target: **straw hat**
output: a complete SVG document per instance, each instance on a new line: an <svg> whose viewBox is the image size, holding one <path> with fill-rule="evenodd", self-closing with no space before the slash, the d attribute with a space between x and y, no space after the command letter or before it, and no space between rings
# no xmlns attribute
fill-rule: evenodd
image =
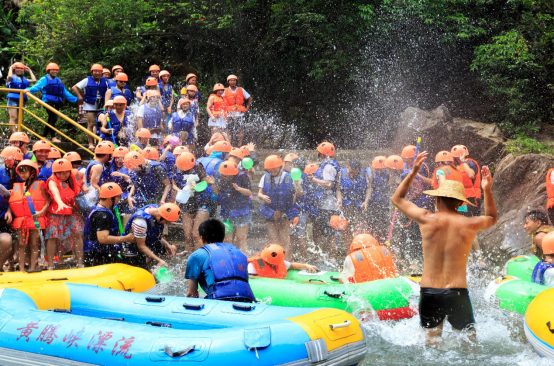
<svg viewBox="0 0 554 366"><path fill-rule="evenodd" d="M437 190L432 190L424 191L423 193L431 196L446 197L453 198L464 202L472 206L477 207L466 199L464 193L464 187L462 183L457 181L451 180L445 180L440 186Z"/></svg>

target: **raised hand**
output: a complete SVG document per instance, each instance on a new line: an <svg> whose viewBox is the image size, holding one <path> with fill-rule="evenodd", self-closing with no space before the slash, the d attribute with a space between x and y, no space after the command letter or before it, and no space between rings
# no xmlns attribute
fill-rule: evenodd
<svg viewBox="0 0 554 366"><path fill-rule="evenodd" d="M481 186L483 189L483 190L490 189L492 185L492 176L488 167L487 166L483 166L481 174L482 175L482 179Z"/></svg>
<svg viewBox="0 0 554 366"><path fill-rule="evenodd" d="M413 165L412 171L414 171L418 174L420 170L424 161L425 161L428 155L429 154L425 151L417 155Z"/></svg>

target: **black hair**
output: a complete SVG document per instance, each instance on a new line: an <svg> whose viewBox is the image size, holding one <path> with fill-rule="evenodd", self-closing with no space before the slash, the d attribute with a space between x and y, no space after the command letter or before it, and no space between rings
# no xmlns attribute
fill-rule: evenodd
<svg viewBox="0 0 554 366"><path fill-rule="evenodd" d="M527 213L524 217L524 221L529 218L530 219L533 221L540 221L543 225L547 225L548 224L548 220L546 216L543 212L536 210L535 210Z"/></svg>
<svg viewBox="0 0 554 366"><path fill-rule="evenodd" d="M450 197L438 196L436 197L440 197L441 200L445 205L451 209L457 209L457 207L464 203L464 202L458 199Z"/></svg>
<svg viewBox="0 0 554 366"><path fill-rule="evenodd" d="M362 166L361 162L360 161L356 159L353 159L349 161L348 165L351 169L356 170L361 170Z"/></svg>
<svg viewBox="0 0 554 366"><path fill-rule="evenodd" d="M199 235L205 243L219 243L224 241L225 235L225 226L222 221L212 218L207 218L199 227Z"/></svg>

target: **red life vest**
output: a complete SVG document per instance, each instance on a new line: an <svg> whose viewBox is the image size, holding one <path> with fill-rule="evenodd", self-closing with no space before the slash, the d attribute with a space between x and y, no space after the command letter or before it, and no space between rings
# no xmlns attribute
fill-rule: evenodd
<svg viewBox="0 0 554 366"><path fill-rule="evenodd" d="M219 97L215 94L212 94L211 97L213 96L213 103L210 107L210 110L213 116L217 118L222 116L227 117L226 112L226 104L223 98Z"/></svg>
<svg viewBox="0 0 554 366"><path fill-rule="evenodd" d="M236 91L233 93L230 88L226 88L223 97L225 101L226 105L226 110L229 112L234 112L238 111L240 112L244 112L247 110L244 106L244 96L242 87L237 87Z"/></svg>
<svg viewBox="0 0 554 366"><path fill-rule="evenodd" d="M387 248L383 246L373 246L354 251L349 255L352 261L355 270L354 277L349 277L348 279L350 283L362 283L381 279L397 277L397 271L391 254Z"/></svg>
<svg viewBox="0 0 554 366"><path fill-rule="evenodd" d="M551 179L551 174L554 173L554 168L550 168L552 169L549 169L546 175L546 184L547 198L548 196L547 203L547 209L551 208L554 204L554 184L552 184Z"/></svg>
<svg viewBox="0 0 554 366"><path fill-rule="evenodd" d="M14 216L13 227L15 229L23 228L30 229L35 229L35 225L33 220L25 194L24 183L14 183L13 190L9 200L10 207ZM45 183L42 181L36 180L28 190L31 196L36 212L37 212L43 209L46 201L42 194L41 187L45 187ZM45 228L46 224L46 218L43 214L38 220L41 228Z"/></svg>
<svg viewBox="0 0 554 366"><path fill-rule="evenodd" d="M481 181L481 175L480 168L478 164L475 160L471 159L466 159L466 161L472 161L477 167L477 171L473 179L468 177L466 174L462 164L458 165L457 169L460 173L462 177L462 182L466 191L464 193L466 198L472 198L481 199L481 191L480 187Z"/></svg>
<svg viewBox="0 0 554 366"><path fill-rule="evenodd" d="M451 166L442 166L437 168L436 168L433 173L432 182L433 187L435 190L439 188L439 185L436 173L439 169L443 171L445 174L446 180L453 180L462 183L462 176L460 172L455 168Z"/></svg>
<svg viewBox="0 0 554 366"><path fill-rule="evenodd" d="M276 268L274 270L269 264L262 260L260 256L256 255L248 259L248 263L253 265L259 277L273 278L278 279L284 279L287 275L287 271L285 263L280 264L272 267Z"/></svg>
<svg viewBox="0 0 554 366"><path fill-rule="evenodd" d="M75 207L75 203L74 198L79 192L83 183L81 178L77 169L73 169L69 178L72 180L73 185L73 189L65 182L63 182L57 178L56 174L52 174L52 176L48 179L47 184L48 185L50 181L54 181L57 185L60 195L62 202L69 206L71 208L67 209L58 210L58 205L54 198L51 192L52 200L48 210L49 213L60 215L71 215L73 211L71 207Z"/></svg>

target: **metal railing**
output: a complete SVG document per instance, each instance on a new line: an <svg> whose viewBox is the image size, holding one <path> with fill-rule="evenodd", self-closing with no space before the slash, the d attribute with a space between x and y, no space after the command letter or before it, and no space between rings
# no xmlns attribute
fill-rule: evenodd
<svg viewBox="0 0 554 366"><path fill-rule="evenodd" d="M83 127L73 120L49 105L30 93L26 93L21 89L16 89L0 88L0 92L13 93L19 94L19 107L9 107L0 105L0 108L11 108L18 109L18 124L4 123L0 123L0 125L13 126L17 126L17 130L21 132L23 129L42 140L48 141L47 140L28 127L23 124L23 112L26 112L41 123L49 127L62 136L75 144L92 155L95 155L92 151L75 140L57 129L29 110L24 105L24 100L23 96L26 95L31 99L45 108L56 114L56 115L98 141L101 141L101 138L87 129ZM49 141L48 142L63 153L66 153L53 143Z"/></svg>

